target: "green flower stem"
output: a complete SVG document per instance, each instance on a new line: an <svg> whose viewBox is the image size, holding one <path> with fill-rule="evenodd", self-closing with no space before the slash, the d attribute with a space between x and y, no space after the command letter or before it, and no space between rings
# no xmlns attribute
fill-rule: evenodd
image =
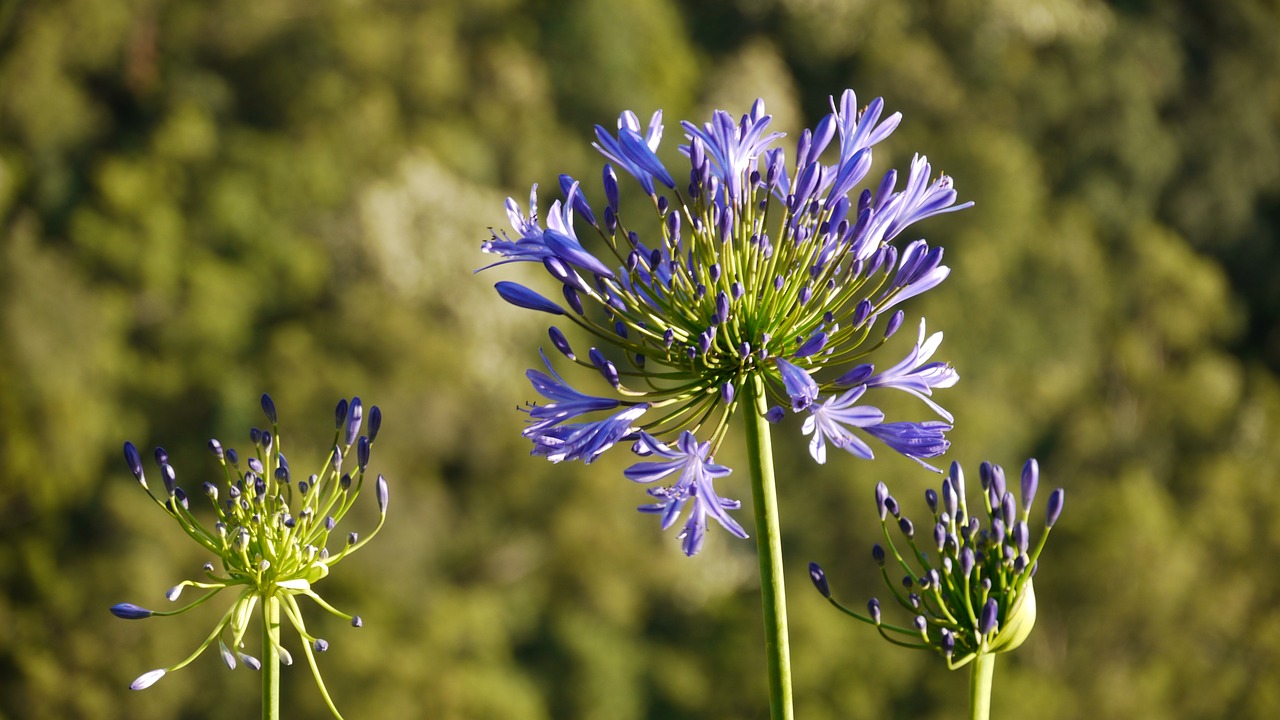
<svg viewBox="0 0 1280 720"><path fill-rule="evenodd" d="M262 720L279 720L280 686L279 680L280 660L278 648L280 629L280 607L278 598L273 595L265 599L262 612L263 621L262 644Z"/></svg>
<svg viewBox="0 0 1280 720"><path fill-rule="evenodd" d="M995 653L981 652L975 657L970 668L970 720L989 720L990 712L990 698L996 657Z"/></svg>
<svg viewBox="0 0 1280 720"><path fill-rule="evenodd" d="M757 375L746 381L745 421L758 549L771 704L772 720L792 720L793 715L788 633L780 531L769 426L764 416L767 409L763 378Z"/></svg>

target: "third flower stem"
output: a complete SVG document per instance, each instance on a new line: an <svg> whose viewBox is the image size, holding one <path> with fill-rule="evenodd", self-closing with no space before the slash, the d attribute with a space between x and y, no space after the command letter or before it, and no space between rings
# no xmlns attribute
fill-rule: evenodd
<svg viewBox="0 0 1280 720"><path fill-rule="evenodd" d="M988 720L990 713L990 699L996 655L992 653L979 653L972 662L970 672L970 720Z"/></svg>
<svg viewBox="0 0 1280 720"><path fill-rule="evenodd" d="M772 720L792 720L793 716L788 633L780 529L769 426L764 416L766 408L763 379L757 376L747 381L744 413L749 457L763 606Z"/></svg>
<svg viewBox="0 0 1280 720"><path fill-rule="evenodd" d="M262 720L279 720L279 689L280 659L276 644L279 640L280 620L279 600L273 595L264 600L262 611L263 624L262 641Z"/></svg>

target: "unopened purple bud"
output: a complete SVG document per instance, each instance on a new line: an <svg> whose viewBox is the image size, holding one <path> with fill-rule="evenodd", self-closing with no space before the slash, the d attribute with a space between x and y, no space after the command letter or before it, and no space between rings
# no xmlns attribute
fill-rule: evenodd
<svg viewBox="0 0 1280 720"><path fill-rule="evenodd" d="M735 301L741 299L745 293L745 289L741 282L734 281L731 286L731 295Z"/></svg>
<svg viewBox="0 0 1280 720"><path fill-rule="evenodd" d="M251 427L250 429L249 436L252 443L256 446L260 446L262 443L262 430L256 427Z"/></svg>
<svg viewBox="0 0 1280 720"><path fill-rule="evenodd" d="M368 425L369 433L369 440L371 444L375 440L380 428L382 420L382 413L379 406L372 406Z"/></svg>
<svg viewBox="0 0 1280 720"><path fill-rule="evenodd" d="M344 398L337 403L335 410L335 425L336 429L341 430L345 423L348 410L348 401Z"/></svg>
<svg viewBox="0 0 1280 720"><path fill-rule="evenodd" d="M1014 559L1013 568L1016 573L1021 574L1026 568L1029 561L1027 556L1024 554L1020 554Z"/></svg>
<svg viewBox="0 0 1280 720"><path fill-rule="evenodd" d="M503 300L515 306L556 315L564 315L562 308L540 294L517 283L506 281L501 281L495 284L495 288Z"/></svg>
<svg viewBox="0 0 1280 720"><path fill-rule="evenodd" d="M953 487L949 478L942 482L942 493L943 507L948 515L955 517L958 506L958 497Z"/></svg>
<svg viewBox="0 0 1280 720"><path fill-rule="evenodd" d="M775 424L781 421L785 416L785 410L781 406L775 405L768 409L765 414L765 418L770 424Z"/></svg>
<svg viewBox="0 0 1280 720"><path fill-rule="evenodd" d="M1037 459L1031 458L1026 463L1023 468L1021 476L1022 505L1024 509L1030 508L1035 496L1038 484L1039 469Z"/></svg>
<svg viewBox="0 0 1280 720"><path fill-rule="evenodd" d="M389 500L389 491L388 484L383 475L379 474L375 484L375 490L379 511L380 513L385 514Z"/></svg>
<svg viewBox="0 0 1280 720"><path fill-rule="evenodd" d="M349 533L347 541L347 545L351 546L355 545L358 540L358 533L354 531Z"/></svg>
<svg viewBox="0 0 1280 720"><path fill-rule="evenodd" d="M947 539L947 535L946 526L940 522L935 525L933 534L936 545L940 553L943 549Z"/></svg>
<svg viewBox="0 0 1280 720"><path fill-rule="evenodd" d="M316 652L326 652L329 648L329 644L327 640L318 638L313 642L313 650Z"/></svg>
<svg viewBox="0 0 1280 720"><path fill-rule="evenodd" d="M806 357L821 351L825 346L828 339L827 333L819 331L812 334L800 347L796 352L796 357Z"/></svg>
<svg viewBox="0 0 1280 720"><path fill-rule="evenodd" d="M669 208L669 202L666 197L660 195L658 198L657 205L658 211L660 215L665 215Z"/></svg>
<svg viewBox="0 0 1280 720"><path fill-rule="evenodd" d="M247 462L250 471L257 475L262 475L264 472L264 466L258 457L250 457Z"/></svg>
<svg viewBox="0 0 1280 720"><path fill-rule="evenodd" d="M371 445L367 436L361 436L357 444L357 452L358 466L360 471L364 471L368 464L370 457Z"/></svg>
<svg viewBox="0 0 1280 720"><path fill-rule="evenodd" d="M127 464L130 470L137 480L145 486L143 465L136 447L130 442L124 443L124 453Z"/></svg>
<svg viewBox="0 0 1280 720"><path fill-rule="evenodd" d="M110 612L117 617L122 619L133 620L144 619L152 616L154 612L131 603L121 603L111 607Z"/></svg>
<svg viewBox="0 0 1280 720"><path fill-rule="evenodd" d="M902 325L905 316L903 310L897 310L891 317L886 326L883 338L888 339L894 335Z"/></svg>
<svg viewBox="0 0 1280 720"><path fill-rule="evenodd" d="M261 668L261 662L256 657L248 655L244 653L236 653L242 663L247 667L258 672Z"/></svg>
<svg viewBox="0 0 1280 720"><path fill-rule="evenodd" d="M352 617L351 623L352 627L356 628L360 628L363 624L362 620L360 616L357 615Z"/></svg>
<svg viewBox="0 0 1280 720"><path fill-rule="evenodd" d="M955 645L955 640L954 636L948 628L941 628L941 648L945 656L949 657L954 653Z"/></svg>
<svg viewBox="0 0 1280 720"><path fill-rule="evenodd" d="M601 370L601 374L612 387L617 388L620 386L620 379L618 371L615 365L610 361L606 360Z"/></svg>
<svg viewBox="0 0 1280 720"><path fill-rule="evenodd" d="M1029 546L1029 527L1027 521L1019 521L1013 526L1012 533L1012 538L1019 553L1026 553Z"/></svg>
<svg viewBox="0 0 1280 720"><path fill-rule="evenodd" d="M810 578L818 592L825 598L831 598L828 582L822 569L816 562L810 562L809 567Z"/></svg>
<svg viewBox="0 0 1280 720"><path fill-rule="evenodd" d="M238 456L235 450L228 448L225 452L225 457L226 461L234 467L238 467Z"/></svg>
<svg viewBox="0 0 1280 720"><path fill-rule="evenodd" d="M169 496L174 496L176 489L176 473L172 467L166 463L161 465L160 470L165 486L167 492Z"/></svg>
<svg viewBox="0 0 1280 720"><path fill-rule="evenodd" d="M732 382L724 382L721 387L721 393L722 401L726 404L732 403L736 392L735 387Z"/></svg>
<svg viewBox="0 0 1280 720"><path fill-rule="evenodd" d="M345 435L345 445L348 446L355 442L361 425L363 415L362 408L362 403L359 397L357 396L352 398L349 407Z"/></svg>
<svg viewBox="0 0 1280 720"><path fill-rule="evenodd" d="M917 630L918 631L923 634L927 631L927 621L925 617L921 615L917 615L914 619L914 625Z"/></svg>
<svg viewBox="0 0 1280 720"><path fill-rule="evenodd" d="M219 652L224 663L230 669L235 670L237 663L236 658L234 654L220 638L219 641Z"/></svg>
<svg viewBox="0 0 1280 720"><path fill-rule="evenodd" d="M990 634L996 630L998 621L998 605L995 598L989 598L982 610L979 627L979 632L984 635Z"/></svg>
<svg viewBox="0 0 1280 720"><path fill-rule="evenodd" d="M272 399L268 394L264 393L261 398L261 406L268 420L275 426L278 422L277 413L276 408Z"/></svg>
<svg viewBox="0 0 1280 720"><path fill-rule="evenodd" d="M908 589L912 588L915 582L914 578L910 575L906 575L902 577L901 583L904 588Z"/></svg>
<svg viewBox="0 0 1280 720"><path fill-rule="evenodd" d="M570 360L575 360L576 357L563 333L556 326L551 326L548 331L550 339L554 347Z"/></svg>
<svg viewBox="0 0 1280 720"><path fill-rule="evenodd" d="M806 285L801 289L798 300L800 305L806 305L812 297L812 288L808 285Z"/></svg>
<svg viewBox="0 0 1280 720"><path fill-rule="evenodd" d="M675 335L673 328L667 328L664 332L663 336L664 344L668 349L674 344Z"/></svg>
<svg viewBox="0 0 1280 720"><path fill-rule="evenodd" d="M999 465L992 465L991 470L991 487L994 491L996 497L1002 499L1006 492L1006 483L1004 469Z"/></svg>
<svg viewBox="0 0 1280 720"><path fill-rule="evenodd" d="M886 519L887 507L887 503L890 497L887 486L884 482L878 482L875 488L875 500L881 522Z"/></svg>
<svg viewBox="0 0 1280 720"><path fill-rule="evenodd" d="M851 321L852 327L857 328L863 325L870 315L872 308L870 301L864 298L856 305Z"/></svg>
<svg viewBox="0 0 1280 720"><path fill-rule="evenodd" d="M1061 487L1052 492L1049 498L1046 513L1046 521L1047 527L1052 527L1057 521L1062 510L1065 498L1065 491Z"/></svg>
<svg viewBox="0 0 1280 720"><path fill-rule="evenodd" d="M889 513L896 518L900 517L900 508L895 498L891 496L888 496L885 501L885 507Z"/></svg>
<svg viewBox="0 0 1280 720"><path fill-rule="evenodd" d="M602 180L608 206L616 215L619 207L619 187L616 173L610 164L605 164L602 173Z"/></svg>
<svg viewBox="0 0 1280 720"><path fill-rule="evenodd" d="M162 465L168 463L169 456L166 450L160 446L155 449L154 455L155 461L157 465Z"/></svg>
<svg viewBox="0 0 1280 720"><path fill-rule="evenodd" d="M961 571L965 578L969 577L976 563L976 558L973 551L970 547L966 547L961 550L960 557L960 565Z"/></svg>
<svg viewBox="0 0 1280 720"><path fill-rule="evenodd" d="M923 578L927 587L941 587L941 577L937 569L930 569ZM949 561L949 558L944 558L944 561Z"/></svg>
<svg viewBox="0 0 1280 720"><path fill-rule="evenodd" d="M1005 492L1001 501L1001 513L1007 526L1012 528L1014 524L1016 515L1016 502L1011 492Z"/></svg>
<svg viewBox="0 0 1280 720"><path fill-rule="evenodd" d="M210 482L205 482L203 485L203 490L208 497L215 502L217 501L219 493L217 486Z"/></svg>
<svg viewBox="0 0 1280 720"><path fill-rule="evenodd" d="M881 608L878 599L872 598L867 605L870 618L878 626L881 622Z"/></svg>
<svg viewBox="0 0 1280 720"><path fill-rule="evenodd" d="M909 605L914 609L918 610L921 606L922 602L920 595L913 592L908 594L907 600Z"/></svg>
<svg viewBox="0 0 1280 720"><path fill-rule="evenodd" d="M326 516L323 524L326 530L331 532L336 525L336 520L331 516Z"/></svg>
<svg viewBox="0 0 1280 720"><path fill-rule="evenodd" d="M907 518L904 517L899 519L899 526L902 533L908 538L913 538L914 534L914 528L912 522Z"/></svg>
<svg viewBox="0 0 1280 720"><path fill-rule="evenodd" d="M878 544L873 544L872 551L872 556L875 562L881 567L883 567L885 563L886 555L884 548Z"/></svg>
<svg viewBox="0 0 1280 720"><path fill-rule="evenodd" d="M925 499L930 511L936 515L938 510L938 493L931 488L925 490Z"/></svg>
<svg viewBox="0 0 1280 720"><path fill-rule="evenodd" d="M215 439L210 439L208 442L208 447L218 460L223 460L224 456L223 449L219 441Z"/></svg>

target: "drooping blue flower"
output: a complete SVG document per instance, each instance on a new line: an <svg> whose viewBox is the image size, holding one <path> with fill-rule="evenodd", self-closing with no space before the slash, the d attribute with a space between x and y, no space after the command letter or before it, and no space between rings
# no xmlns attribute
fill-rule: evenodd
<svg viewBox="0 0 1280 720"><path fill-rule="evenodd" d="M660 514L662 528L667 529L676 522L686 504L692 500L693 505L680 536L685 554L691 557L701 549L705 535L707 516L711 517L732 534L743 539L749 537L744 529L724 511L740 508L740 501L720 498L714 490L714 480L729 475L731 470L725 466L714 464L709 457L710 443L700 443L693 433L686 431L681 434L674 450L643 432L637 442L643 454L651 454L665 459L638 463L625 470L625 477L640 483L652 483L679 471L677 481L671 486L652 488L647 492L658 501L638 508L643 512Z"/></svg>
<svg viewBox="0 0 1280 720"><path fill-rule="evenodd" d="M706 123L683 122L685 166L676 172L661 160L662 112L655 112L645 127L630 110L620 115L615 133L597 125L594 145L607 161L601 174L603 203L589 203L579 179L559 177L564 199L552 204L544 225L539 219L535 185L526 214L513 199L506 203L512 234L496 232L481 248L507 262L540 262L565 300L523 285L499 283L500 295L516 306L551 314L577 326L592 345L590 353L576 354L560 327L548 332L560 357L599 376L609 388L599 395L574 389L553 370L529 372L530 381L548 403L527 407L530 422L523 430L537 454L556 462L578 458L588 463L619 442L646 437L675 449L693 441L709 467L733 416L748 397L755 403L746 409L776 423L788 409L803 416L815 458L824 458L828 442L868 459L872 451L855 431L918 461L942 453L951 417L934 399L932 390L952 386L958 377L950 365L932 360L942 336L922 337L905 357L877 375L873 364L904 319L901 303L941 284L949 273L940 249L918 239L900 248L895 242L912 223L961 208L950 177L935 176L923 155L913 159L904 188L894 170L864 189L876 145L890 135L902 119L877 98L861 110L853 92L847 90L811 130L803 130L789 155L759 100L739 119L717 110ZM857 402L888 388L919 396L948 423L885 422L879 409L850 400L854 387ZM642 206L622 207L618 176L631 176L648 196ZM686 550L702 547L697 524L684 534ZM712 504L717 520L729 506Z"/></svg>

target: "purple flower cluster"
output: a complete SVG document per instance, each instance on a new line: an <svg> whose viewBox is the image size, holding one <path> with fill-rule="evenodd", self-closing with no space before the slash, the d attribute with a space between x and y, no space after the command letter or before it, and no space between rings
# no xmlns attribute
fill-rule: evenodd
<svg viewBox="0 0 1280 720"><path fill-rule="evenodd" d="M509 232L496 232L481 248L501 258L490 267L516 262L540 262L558 288L559 300L508 280L496 283L498 294L511 305L552 315L577 326L593 344L586 353L576 352L560 327L549 327L550 344L568 361L598 374L612 390L603 396L579 392L551 368L527 371L529 381L546 402L530 405L524 435L549 461L592 460L619 442L631 442L634 453L665 458L634 465L626 476L647 483L674 476L674 484L649 489L656 503L639 509L660 514L664 529L691 507L681 538L689 556L701 548L708 515L736 536L747 536L726 512L739 504L716 495L711 482L731 472L712 460L744 395L764 396L764 404L745 408L777 422L789 411L801 415L814 461L825 462L828 444L868 459L875 441L922 463L945 452L952 417L931 398L933 389L951 387L959 377L951 365L932 359L943 336L926 334L922 318L918 342L904 358L880 372L868 361L905 322L901 303L938 285L949 275L940 249L921 240L895 245L905 228L922 219L963 208L947 175L934 176L924 156L914 158L904 184L891 169L872 187L858 189L871 169L872 148L895 130L901 114L885 115L879 97L860 110L854 93L847 90L815 127L802 131L790 157L780 148L761 100L738 120L720 110L704 125L682 122L686 143L677 148L688 160L687 182L672 173L658 155L663 134L662 113L656 112L645 127L631 111L621 114L615 133L597 125L595 146L607 160L602 172L603 205L589 203L579 180L561 175L562 200L552 202L544 222L539 217L535 184L526 210L508 198ZM886 388L920 397L941 421L889 421L863 398ZM618 171L631 175L648 197L647 207L622 207ZM590 250L577 231L595 237Z"/></svg>

